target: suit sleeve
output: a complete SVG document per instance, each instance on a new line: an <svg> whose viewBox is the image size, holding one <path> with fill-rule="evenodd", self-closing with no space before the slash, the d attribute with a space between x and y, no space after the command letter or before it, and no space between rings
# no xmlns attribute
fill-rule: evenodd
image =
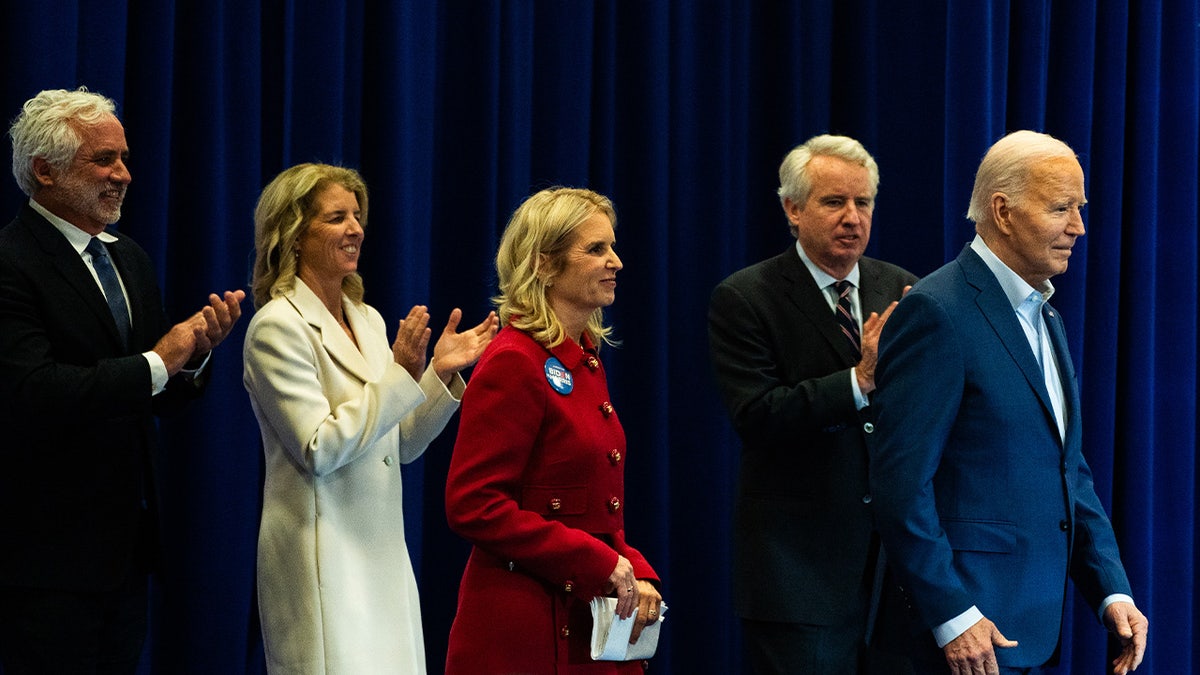
<svg viewBox="0 0 1200 675"><path fill-rule="evenodd" d="M381 378L364 384L360 395L344 401L332 402L326 396L318 371L314 341L307 338L304 332L313 330L298 316L262 312L248 329L244 351L244 384L263 417L260 422L271 426L295 461L316 476L326 475L351 462L398 425L405 416L419 409L427 397L403 367L390 363ZM418 443L429 435L428 431L417 433L409 429L409 442Z"/></svg>
<svg viewBox="0 0 1200 675"><path fill-rule="evenodd" d="M911 292L899 305L883 330L876 376L877 390L873 405L878 416L868 444L872 506L890 566L897 572L903 585L909 587L926 624L934 627L964 612L974 604L954 568L952 550L936 509L933 482L960 407L965 380L965 367L957 335L944 308L928 295Z"/></svg>
<svg viewBox="0 0 1200 675"><path fill-rule="evenodd" d="M512 560L523 569L557 586L567 579L574 581L576 595L586 598L599 595L617 563L618 552L589 533L522 508L517 497L527 465L539 459L534 453L546 408L546 385L536 380L541 371L526 353L505 349L493 353L475 369L464 398L458 436L453 453L446 485L446 512L451 529L475 545L502 559ZM623 533L617 533L616 541L623 542Z"/></svg>
<svg viewBox="0 0 1200 675"><path fill-rule="evenodd" d="M773 345L768 323L774 319L740 289L726 281L715 288L711 298L708 318L710 355L717 381L736 431L745 439L776 439L811 434L836 425L856 422L857 414L849 368L839 368L830 374L825 367L820 375L793 382L786 379L781 361L785 359L803 360L807 355L798 352L807 346L798 335L793 345ZM787 349L799 350L794 355L785 354Z"/></svg>

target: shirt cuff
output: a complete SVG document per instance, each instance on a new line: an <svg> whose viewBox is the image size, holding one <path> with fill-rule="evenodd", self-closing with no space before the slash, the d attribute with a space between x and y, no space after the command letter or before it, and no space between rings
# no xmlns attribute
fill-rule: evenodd
<svg viewBox="0 0 1200 675"><path fill-rule="evenodd" d="M865 394L863 394L857 380L856 371L856 367L850 368L850 377L853 394L855 401L856 409L861 411L869 405L869 400Z"/></svg>
<svg viewBox="0 0 1200 675"><path fill-rule="evenodd" d="M968 610L946 622L933 628L933 634L939 648L943 648L950 642L964 633L976 623L984 617L977 606L971 606Z"/></svg>
<svg viewBox="0 0 1200 675"><path fill-rule="evenodd" d="M151 396L156 395L165 389L169 376L162 358L155 351L147 351L142 354L149 366L152 380L152 387Z"/></svg>
<svg viewBox="0 0 1200 675"><path fill-rule="evenodd" d="M1126 602L1137 607L1132 598L1128 595L1117 593L1108 596L1103 600L1099 608L1098 615L1101 622L1103 624L1105 611L1108 606L1116 602Z"/></svg>

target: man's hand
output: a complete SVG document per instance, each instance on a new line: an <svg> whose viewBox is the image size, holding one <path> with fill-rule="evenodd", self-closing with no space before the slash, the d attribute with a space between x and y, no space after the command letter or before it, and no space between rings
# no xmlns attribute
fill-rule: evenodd
<svg viewBox="0 0 1200 675"><path fill-rule="evenodd" d="M236 291L225 291L222 297L214 293L209 295L209 305L204 307L198 314L203 320L204 324L203 334L197 339L196 346L190 360L197 362L223 341L229 334L241 315L240 303L245 297L245 292L240 289Z"/></svg>
<svg viewBox="0 0 1200 675"><path fill-rule="evenodd" d="M1112 603L1105 608L1104 617L1105 626L1116 635L1122 646L1121 654L1113 661L1115 675L1126 675L1137 668L1143 660L1148 634L1148 619L1131 603L1119 601Z"/></svg>
<svg viewBox="0 0 1200 675"><path fill-rule="evenodd" d="M206 322L201 312L197 312L186 320L175 325L160 339L152 349L162 360L169 377L176 375L191 358L198 345L204 338Z"/></svg>
<svg viewBox="0 0 1200 675"><path fill-rule="evenodd" d="M1006 639L991 621L984 616L965 632L944 646L944 650L951 675L999 675L999 668L995 654L994 648L1009 648L1017 646L1017 642Z"/></svg>
<svg viewBox="0 0 1200 675"><path fill-rule="evenodd" d="M860 344L862 357L855 370L855 374L862 394L866 395L875 390L874 376L878 352L878 343L881 331L897 305L899 301L892 301L882 314L874 312L864 321ZM902 292L902 296L907 293L911 286L906 286Z"/></svg>

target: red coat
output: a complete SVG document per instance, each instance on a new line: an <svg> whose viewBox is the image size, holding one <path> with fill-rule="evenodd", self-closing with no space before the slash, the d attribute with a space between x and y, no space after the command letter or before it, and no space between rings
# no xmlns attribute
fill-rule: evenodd
<svg viewBox="0 0 1200 675"><path fill-rule="evenodd" d="M601 673L639 673L642 663L592 662L589 653L591 622L588 604L593 596L602 595L620 553L632 563L637 578L659 581L644 557L625 542L623 477L626 449L624 432L609 399L605 374L589 340L582 346L569 340L550 351L516 328L504 327L476 365L462 401L462 415L446 486L446 508L450 527L474 545L460 585L458 611L450 633L446 670L449 675Z"/></svg>

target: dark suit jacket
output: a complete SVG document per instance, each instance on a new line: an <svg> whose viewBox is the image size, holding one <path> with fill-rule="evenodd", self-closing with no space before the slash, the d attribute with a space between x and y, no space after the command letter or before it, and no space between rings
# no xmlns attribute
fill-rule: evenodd
<svg viewBox="0 0 1200 675"><path fill-rule="evenodd" d="M1110 593L1130 593L1111 526L1094 491L1091 474L1081 452L1080 408L1076 377L1059 314L1047 305L1042 309L1063 380L1067 420L1065 444L1060 437L1041 370L1001 285L981 258L968 247L958 258L922 280L907 295L884 328L877 371L876 428L871 437L871 485L878 526L893 569L916 611L916 629L925 632L976 605L1018 648L996 650L1001 666L1035 667L1049 660L1058 644L1068 572L1093 609Z"/></svg>
<svg viewBox="0 0 1200 675"><path fill-rule="evenodd" d="M792 244L782 254L736 272L716 287L709 306L710 355L723 398L743 444L734 523L734 599L739 616L757 620L828 624L865 611L858 593L867 562L871 528L869 513L863 415L856 410L849 371L857 363L830 307ZM866 257L860 260L860 298L864 314L883 311L916 278L899 267Z"/></svg>
<svg viewBox="0 0 1200 675"><path fill-rule="evenodd" d="M131 347L124 350L104 297L86 265L59 231L26 203L10 224L0 231L0 428L5 429L0 444L0 538L6 551L0 557L0 585L69 590L100 590L115 587L134 569L153 529L143 502L153 506L149 462L154 432L153 415L194 394L201 384L174 377L165 392L152 398L150 369L141 352L149 350L169 328L152 266L144 250L124 235L107 247L129 295L132 320Z"/></svg>

